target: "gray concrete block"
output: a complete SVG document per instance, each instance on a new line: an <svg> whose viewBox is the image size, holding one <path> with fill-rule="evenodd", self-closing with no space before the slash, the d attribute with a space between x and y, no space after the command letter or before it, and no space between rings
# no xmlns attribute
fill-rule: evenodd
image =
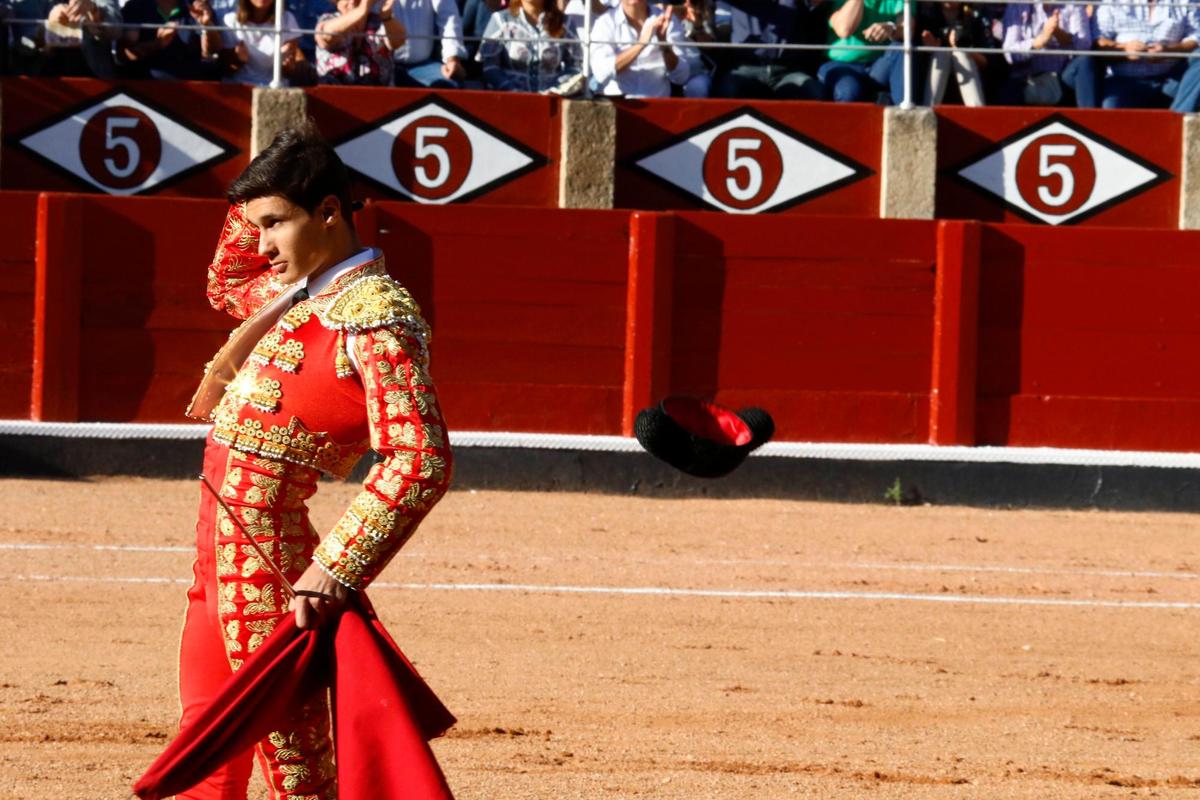
<svg viewBox="0 0 1200 800"><path fill-rule="evenodd" d="M935 215L935 194L937 151L937 119L931 108L902 109L889 106L884 112L881 177L880 216L884 218L933 219Z"/></svg>
<svg viewBox="0 0 1200 800"><path fill-rule="evenodd" d="M1182 116L1182 145L1179 205L1180 209L1179 224L1180 229L1191 230L1200 229L1200 114L1190 113Z"/></svg>
<svg viewBox="0 0 1200 800"><path fill-rule="evenodd" d="M255 87L252 96L251 125L251 159L266 148L280 131L303 122L307 116L307 97L302 89L290 88L273 89L266 87Z"/></svg>
<svg viewBox="0 0 1200 800"><path fill-rule="evenodd" d="M613 208L614 198L616 135L616 108L607 101L564 100L562 104L559 179L559 207L564 208Z"/></svg>

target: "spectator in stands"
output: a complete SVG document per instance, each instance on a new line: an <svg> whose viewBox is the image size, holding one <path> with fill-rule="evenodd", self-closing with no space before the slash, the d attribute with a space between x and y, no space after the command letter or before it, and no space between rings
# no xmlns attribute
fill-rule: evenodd
<svg viewBox="0 0 1200 800"><path fill-rule="evenodd" d="M819 66L818 51L783 50L778 47L765 46L757 49L740 48L724 51L718 56L719 63L713 89L714 96L731 98L780 99L821 99L822 87L814 77ZM729 40L735 44L758 43L766 45L824 43L829 5L820 1L810 3L805 0L719 0L718 15L728 14L730 25Z"/></svg>
<svg viewBox="0 0 1200 800"><path fill-rule="evenodd" d="M689 78L689 59L682 26L678 20L658 6L652 6L645 0L622 0L620 5L610 9L595 21L592 33L591 61L594 78L602 94L612 96L639 97L670 97L672 85L683 86Z"/></svg>
<svg viewBox="0 0 1200 800"><path fill-rule="evenodd" d="M294 15L300 28L306 30L315 30L318 22L324 16L337 13L338 9L336 0L287 0L287 7ZM301 50L310 62L316 64L316 44L314 35L303 34L298 41ZM214 9L218 9L218 17L224 15L218 8L217 3L230 3L230 0L214 0ZM236 6L236 0L232 0L231 7Z"/></svg>
<svg viewBox="0 0 1200 800"><path fill-rule="evenodd" d="M666 13L680 20L685 38L690 42L708 43L715 42L716 36L712 0L684 0L683 4L666 6ZM712 74L716 65L713 59L700 48L685 48L685 54L689 59L689 77L683 88L682 93L684 97L698 99L707 98L711 91Z"/></svg>
<svg viewBox="0 0 1200 800"><path fill-rule="evenodd" d="M23 73L51 76L94 76L109 79L116 77L111 55L113 37L118 30L107 26L122 20L116 0L71 0L52 5L47 2L20 4L16 12L17 17L46 19L46 25L19 25L14 27L18 32L17 65ZM10 28L5 27L3 33L6 38Z"/></svg>
<svg viewBox="0 0 1200 800"><path fill-rule="evenodd" d="M407 41L395 53L395 85L411 87L460 88L466 73L463 59L468 55L462 39L462 22L454 0L396 0L395 10L407 33ZM440 59L435 56L435 41L439 35L441 44Z"/></svg>
<svg viewBox="0 0 1200 800"><path fill-rule="evenodd" d="M1124 59L1104 59L1109 68L1103 83L1101 104L1105 108L1160 108L1168 105L1178 112L1194 112L1200 99L1200 60L1155 57L1164 53L1192 53L1196 48L1200 31L1195 11L1184 2L1176 0L1159 0L1151 5L1130 0L1112 0L1100 5L1096 13L1096 49L1125 53Z"/></svg>
<svg viewBox="0 0 1200 800"><path fill-rule="evenodd" d="M923 101L925 105L942 104L946 99L946 93L951 84L951 77L959 99L967 106L985 106L985 95L983 75L988 65L987 57L982 53L954 50L950 52L936 52L929 56L929 70ZM922 45L934 47L969 48L990 47L994 45L981 20L972 9L959 1L923 5L918 12Z"/></svg>
<svg viewBox="0 0 1200 800"><path fill-rule="evenodd" d="M514 0L509 8L497 11L491 16L476 58L483 66L483 79L487 88L507 91L548 92L571 95L580 93L584 88L584 80L581 73L582 51L573 28L553 0ZM570 43L550 42L545 39L571 39Z"/></svg>
<svg viewBox="0 0 1200 800"><path fill-rule="evenodd" d="M273 80L275 50L281 47L283 80L292 85L310 85L316 82L315 70L299 48L298 41L301 35L296 30L299 26L293 13L286 10L279 43L275 31L275 0L238 0L237 10L226 13L222 22L229 30L222 32L224 59L230 71L229 80L258 85L269 85Z"/></svg>
<svg viewBox="0 0 1200 800"><path fill-rule="evenodd" d="M394 51L403 45L406 37L404 27L393 15L394 0L338 0L337 12L323 15L316 23L316 63L319 83L389 86L393 83Z"/></svg>
<svg viewBox="0 0 1200 800"><path fill-rule="evenodd" d="M468 59L475 59L481 43L477 41L473 42L468 40L475 39L480 39L484 36L493 13L506 7L506 0L467 0L459 4L462 21L462 34Z"/></svg>
<svg viewBox="0 0 1200 800"><path fill-rule="evenodd" d="M125 23L158 26L154 28L126 29L122 36L119 63L123 61L132 77L148 77L166 79L215 79L218 75L217 57L220 49L221 37L217 31L178 30L183 25L216 25L216 19L208 0L195 0L189 5L183 0L128 0L121 11Z"/></svg>
<svg viewBox="0 0 1200 800"><path fill-rule="evenodd" d="M1092 26L1085 7L1077 5L1056 6L1039 2L1031 5L1010 5L1005 12L1003 23L1005 57L1013 67L998 99L1002 105L1057 105L1067 92L1073 93L1076 106L1095 109L1099 104L1100 60L1089 56L1072 57L1053 54L1055 50L1090 50L1092 46Z"/></svg>
<svg viewBox="0 0 1200 800"><path fill-rule="evenodd" d="M1159 0L1149 4L1142 0L1111 0L1100 5L1096 13L1095 47L1099 50L1125 52L1125 58L1106 58L1108 75L1103 79L1102 106L1108 108L1169 107L1180 112L1195 112L1200 98L1200 60L1155 57L1165 53L1191 53L1197 48L1200 29L1196 12L1181 0Z"/></svg>
<svg viewBox="0 0 1200 800"><path fill-rule="evenodd" d="M899 43L905 33L899 23L905 0L834 0L834 9L829 20L831 47L828 52L828 60L819 70L818 76L825 88L826 96L838 102L869 101L876 98L885 103L900 103L904 95L904 58ZM915 54L911 77L912 97L918 99L923 98L923 78L928 69L927 60L922 54ZM856 49L871 45L892 45L885 51Z"/></svg>
<svg viewBox="0 0 1200 800"><path fill-rule="evenodd" d="M564 9L568 21L577 32L582 40L585 27L585 15L584 0L567 0ZM589 0L592 8L592 25L611 8L619 6L621 0Z"/></svg>

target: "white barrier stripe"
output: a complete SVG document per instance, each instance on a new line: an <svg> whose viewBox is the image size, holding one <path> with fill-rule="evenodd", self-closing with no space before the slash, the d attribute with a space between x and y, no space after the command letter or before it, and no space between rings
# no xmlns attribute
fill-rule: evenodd
<svg viewBox="0 0 1200 800"><path fill-rule="evenodd" d="M769 442L751 456L863 461L908 462L995 463L1037 465L1139 467L1200 469L1200 453L1183 452L1127 451L1039 447L941 446L932 445L788 442ZM85 423L42 423L25 420L0 420L0 435L12 435L74 438L200 440L207 435L210 426L189 424ZM453 446L462 448L477 447L640 453L642 449L636 439L618 436L471 431L451 431Z"/></svg>
<svg viewBox="0 0 1200 800"><path fill-rule="evenodd" d="M809 562L778 559L667 559L626 558L620 561L624 564L716 565L738 566L745 565L778 566L817 570L843 569L850 570L950 573L979 573L1127 578L1153 578L1191 580L1200 579L1200 573L1187 571L1165 571L996 565L863 562ZM193 554L195 548L180 546L100 545L48 543L0 543L0 551L88 550L93 551L169 553ZM396 556L411 559L444 559L445 554L401 552ZM480 553L469 557L474 560L491 561L497 558L496 554ZM525 560L549 562L557 559L552 556L533 556ZM612 561L609 557L582 556L594 560ZM513 559L512 554L505 554L504 559Z"/></svg>
<svg viewBox="0 0 1200 800"><path fill-rule="evenodd" d="M378 582L371 585L371 589L486 592L510 592L536 594L567 594L633 596L661 596L739 599L842 600L901 602L917 602L1052 607L1200 610L1200 603L1179 601L1119 601L1055 598L1033 598L947 594L920 594L834 591L682 589L665 587L627 587L480 583L410 583ZM174 578L106 577L29 575L15 574L0 578L22 582L82 582L148 584L190 584L190 579Z"/></svg>

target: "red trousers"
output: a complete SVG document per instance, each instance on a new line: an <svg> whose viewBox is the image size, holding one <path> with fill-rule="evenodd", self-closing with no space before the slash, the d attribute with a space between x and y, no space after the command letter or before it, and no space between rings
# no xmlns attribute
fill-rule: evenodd
<svg viewBox="0 0 1200 800"><path fill-rule="evenodd" d="M287 611L287 597L277 578L203 486L196 532L197 553L180 648L180 690L184 725L217 693L220 686L264 640ZM204 472L248 532L293 583L308 566L319 538L308 521L306 501L315 492L318 473L310 468L233 451L210 440L205 447ZM337 793L327 696L323 694L299 705L285 729L273 732L251 752L234 759L201 784L178 796L182 800L245 800L255 754L274 800L336 800Z"/></svg>

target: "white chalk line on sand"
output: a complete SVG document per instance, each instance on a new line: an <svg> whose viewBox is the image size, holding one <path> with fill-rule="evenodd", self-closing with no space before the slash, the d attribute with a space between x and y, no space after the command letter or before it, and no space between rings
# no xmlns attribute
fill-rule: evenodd
<svg viewBox="0 0 1200 800"><path fill-rule="evenodd" d="M1029 575L1053 575L1128 578L1162 578L1186 580L1200 580L1200 573L1187 571L1162 571L998 565L867 562L818 562L781 559L625 558L618 561L627 564L674 564L735 566L744 565L782 566L816 570L831 569L913 572L1022 574ZM194 553L194 547L141 545L103 545L44 543L0 543L0 551L81 550L119 552L178 553ZM400 553L399 556L412 559L441 560L463 556L414 553ZM504 560L493 554L477 554L466 558L489 562ZM530 559L545 562L562 560L551 556L534 556ZM608 557L602 557L607 561L614 561Z"/></svg>
<svg viewBox="0 0 1200 800"><path fill-rule="evenodd" d="M663 587L633 587L487 583L419 583L375 582L371 589L483 592L504 592L538 594L571 594L594 595L691 597L748 600L827 600L946 603L959 604L1092 608L1200 610L1200 603L1177 601L1131 601L1084 599L977 596L944 593L934 594L915 594L884 592L777 590L692 589ZM0 581L150 584L187 584L190 580L182 578L85 576L13 574L0 577Z"/></svg>

